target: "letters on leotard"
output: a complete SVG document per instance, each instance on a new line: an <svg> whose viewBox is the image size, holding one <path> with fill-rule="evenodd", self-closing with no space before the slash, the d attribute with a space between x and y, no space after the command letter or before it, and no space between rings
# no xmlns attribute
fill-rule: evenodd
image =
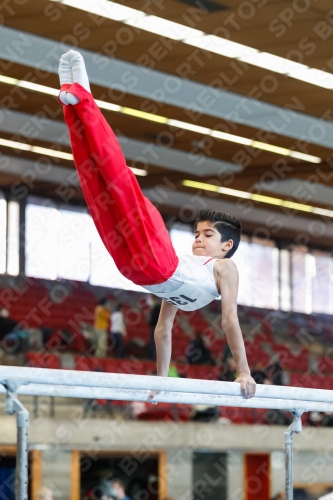
<svg viewBox="0 0 333 500"><path fill-rule="evenodd" d="M193 311L201 308L205 306L211 302L216 299L216 296L209 294L209 293L190 284L184 283L179 289L170 292L164 293L151 292L155 295L176 306L180 309L186 311Z"/></svg>

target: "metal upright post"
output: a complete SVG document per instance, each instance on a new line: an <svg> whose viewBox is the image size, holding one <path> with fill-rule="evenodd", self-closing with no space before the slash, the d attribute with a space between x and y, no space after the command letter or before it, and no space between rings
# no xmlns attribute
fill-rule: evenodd
<svg viewBox="0 0 333 500"><path fill-rule="evenodd" d="M39 415L37 414L39 413L38 410L38 396L33 396L33 414L34 418L38 418Z"/></svg>
<svg viewBox="0 0 333 500"><path fill-rule="evenodd" d="M298 434L302 431L302 425L301 416L304 410L292 410L293 417L293 421L284 434L285 460L285 492L286 500L293 500L293 434L294 432Z"/></svg>
<svg viewBox="0 0 333 500"><path fill-rule="evenodd" d="M15 485L15 500L28 500L28 437L29 415L28 411L17 398L16 387L13 392L7 385L6 404L6 412L12 416L16 412L17 430L17 445L16 462Z"/></svg>

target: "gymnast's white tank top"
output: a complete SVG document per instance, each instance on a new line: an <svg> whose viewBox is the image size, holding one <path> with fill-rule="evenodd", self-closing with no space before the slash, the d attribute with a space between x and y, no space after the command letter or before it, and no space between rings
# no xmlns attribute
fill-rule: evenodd
<svg viewBox="0 0 333 500"><path fill-rule="evenodd" d="M166 282L155 285L143 286L152 293L185 311L192 311L203 307L219 297L215 282L213 270L215 262L218 259L206 256L200 256L188 255L179 257L179 263L174 273Z"/></svg>

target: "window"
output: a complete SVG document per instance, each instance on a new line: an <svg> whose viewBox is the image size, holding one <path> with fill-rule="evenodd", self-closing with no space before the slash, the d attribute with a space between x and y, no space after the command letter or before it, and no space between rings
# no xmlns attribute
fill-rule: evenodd
<svg viewBox="0 0 333 500"><path fill-rule="evenodd" d="M6 263L7 241L7 204L3 193L0 191L0 274L6 273Z"/></svg>
<svg viewBox="0 0 333 500"><path fill-rule="evenodd" d="M232 258L236 264L239 272L239 284L238 303L243 305L274 309L278 309L279 305L279 284L278 279L279 267L278 263L279 255L278 249L274 246L274 242L270 241L256 239L252 241L245 241L248 239L243 236L238 249Z"/></svg>
<svg viewBox="0 0 333 500"><path fill-rule="evenodd" d="M251 255L248 264L252 271L252 295L253 299L252 306L273 309L278 309L279 307L279 251L274 245L274 243L266 241L262 243L251 243Z"/></svg>
<svg viewBox="0 0 333 500"><path fill-rule="evenodd" d="M37 278L54 279L58 278L82 281L88 281L94 285L138 291L146 291L141 287L136 285L121 275L111 257L104 246L90 216L84 208L65 206L59 208L51 204L50 200L29 197L26 209L26 274Z"/></svg>
<svg viewBox="0 0 333 500"><path fill-rule="evenodd" d="M15 201L10 201L8 204L8 215L7 250L7 273L10 275L17 276L19 273L19 244L20 222L20 217L19 212L20 210L19 203Z"/></svg>
<svg viewBox="0 0 333 500"><path fill-rule="evenodd" d="M61 217L57 208L50 206L43 206L39 204L28 203L26 207L26 232L25 236L26 254L26 261L25 263L26 275L38 278L50 279L55 280L58 276L58 236L60 228Z"/></svg>
<svg viewBox="0 0 333 500"><path fill-rule="evenodd" d="M333 314L333 261L329 253L326 253L318 251L313 251L312 256L314 260L314 265L312 283L312 310L316 313L320 313Z"/></svg>
<svg viewBox="0 0 333 500"><path fill-rule="evenodd" d="M90 274L90 247L92 228L93 224L91 218L84 209L59 209L60 219L60 227L58 235L58 277L65 279L83 281L88 281Z"/></svg>
<svg viewBox="0 0 333 500"><path fill-rule="evenodd" d="M131 282L122 275L117 268L111 256L106 249L93 223L92 222L91 239L91 273L89 281L92 285L123 289L147 292L144 288Z"/></svg>
<svg viewBox="0 0 333 500"><path fill-rule="evenodd" d="M307 252L307 248L303 246L294 246L292 252L291 257L292 271L291 275L292 279L292 311L301 312L308 314L312 312L312 280L314 276L315 268L315 261L313 256Z"/></svg>
<svg viewBox="0 0 333 500"><path fill-rule="evenodd" d="M252 274L251 267L249 264L251 257L251 250L249 241L247 241L247 237L243 236L238 248L232 258L236 265L238 270L239 278L238 303L243 305L250 306L252 305Z"/></svg>
<svg viewBox="0 0 333 500"><path fill-rule="evenodd" d="M281 249L280 252L280 309L283 311L291 311L291 298L290 275L290 252L285 249Z"/></svg>
<svg viewBox="0 0 333 500"><path fill-rule="evenodd" d="M178 256L185 255L193 255L192 249L192 245L194 240L194 235L192 226L190 226L183 224L175 224L170 232L170 237L174 248Z"/></svg>

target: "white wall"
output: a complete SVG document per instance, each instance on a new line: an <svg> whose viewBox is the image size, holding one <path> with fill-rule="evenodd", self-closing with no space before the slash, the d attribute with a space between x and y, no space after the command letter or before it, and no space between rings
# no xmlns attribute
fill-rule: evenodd
<svg viewBox="0 0 333 500"><path fill-rule="evenodd" d="M42 485L51 489L53 493L53 500L70 500L70 489L71 459L71 451L65 451L55 447L53 450L44 450L42 453Z"/></svg>
<svg viewBox="0 0 333 500"><path fill-rule="evenodd" d="M284 489L284 433L286 427L209 424L192 423L180 424L173 422L138 422L101 419L87 419L83 421L73 412L72 418L64 420L51 419L46 416L37 420L31 419L29 434L29 445L30 449L43 447L43 483L57 489L56 499L65 500L69 499L70 453L70 449L119 450L133 450L133 453L166 450L169 469L168 480L169 496L177 500L191 500L192 468L192 450L217 451L228 452L228 500L243 500L244 461L243 457L246 452L262 452L271 453L271 495ZM304 428L301 434L294 436L294 480L295 484L324 483L333 483L333 428ZM16 417L4 416L0 418L0 445L16 444ZM52 450L59 450L54 455Z"/></svg>
<svg viewBox="0 0 333 500"><path fill-rule="evenodd" d="M193 497L191 492L193 479L192 476L192 453L191 449L185 448L180 448L169 450L167 454L168 468L168 474L167 478L168 482L168 496L178 500L189 500Z"/></svg>

